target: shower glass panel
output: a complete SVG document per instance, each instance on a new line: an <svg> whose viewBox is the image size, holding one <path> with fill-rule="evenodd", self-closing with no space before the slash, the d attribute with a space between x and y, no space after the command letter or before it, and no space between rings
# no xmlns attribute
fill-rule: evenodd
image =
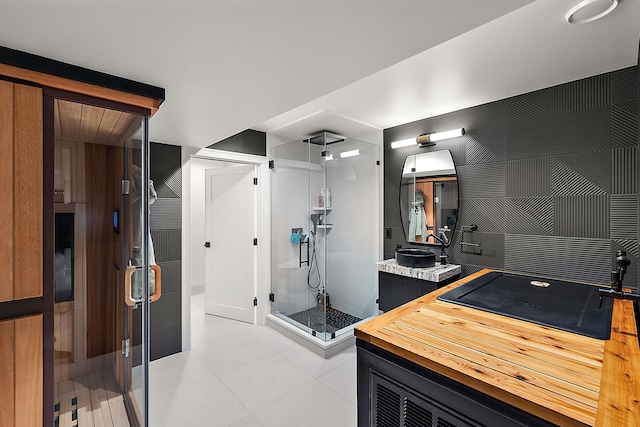
<svg viewBox="0 0 640 427"><path fill-rule="evenodd" d="M274 165L271 183L272 205L272 292L274 296L272 315L324 341L331 340L344 333L351 333L353 325L377 314L377 283L375 265L378 255L379 213L379 147L355 139L324 132L316 136L274 147L271 152Z"/></svg>

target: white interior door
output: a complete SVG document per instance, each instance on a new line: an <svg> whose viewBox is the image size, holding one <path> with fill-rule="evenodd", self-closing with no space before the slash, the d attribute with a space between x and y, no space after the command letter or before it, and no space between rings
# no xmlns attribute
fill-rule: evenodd
<svg viewBox="0 0 640 427"><path fill-rule="evenodd" d="M256 295L256 283L257 247L253 244L256 237L256 199L257 187L254 183L255 166L234 166L206 170L205 233L205 305L206 313L252 323L255 321L255 309L253 302Z"/></svg>

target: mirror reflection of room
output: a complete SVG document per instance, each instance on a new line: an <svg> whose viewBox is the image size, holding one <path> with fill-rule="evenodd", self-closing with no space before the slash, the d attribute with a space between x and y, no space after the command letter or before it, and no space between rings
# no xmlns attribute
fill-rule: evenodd
<svg viewBox="0 0 640 427"><path fill-rule="evenodd" d="M411 243L432 244L441 245L432 235L438 236L446 242L451 241L457 220L458 210L458 184L455 168L451 154L448 150L443 150L407 156L404 166L401 183L401 215L407 242Z"/></svg>

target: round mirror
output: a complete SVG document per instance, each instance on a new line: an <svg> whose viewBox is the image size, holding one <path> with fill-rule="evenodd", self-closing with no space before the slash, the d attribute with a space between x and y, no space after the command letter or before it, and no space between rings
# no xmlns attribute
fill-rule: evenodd
<svg viewBox="0 0 640 427"><path fill-rule="evenodd" d="M403 168L400 187L400 212L406 241L413 244L442 245L449 246L457 223L459 199L458 194L458 182L453 158L449 150L442 150L406 156Z"/></svg>

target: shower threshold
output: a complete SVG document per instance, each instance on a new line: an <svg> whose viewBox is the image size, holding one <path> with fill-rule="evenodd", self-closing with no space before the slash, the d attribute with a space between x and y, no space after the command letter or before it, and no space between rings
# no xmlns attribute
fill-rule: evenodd
<svg viewBox="0 0 640 427"><path fill-rule="evenodd" d="M339 353L355 344L355 337L353 334L353 328L358 325L370 319L371 318L362 319L356 322L331 332L322 332L315 330L304 324L299 322L284 314L276 312L277 313L267 315L267 325L281 334L292 340L318 355L324 358L329 358ZM359 319L353 316L354 319Z"/></svg>

